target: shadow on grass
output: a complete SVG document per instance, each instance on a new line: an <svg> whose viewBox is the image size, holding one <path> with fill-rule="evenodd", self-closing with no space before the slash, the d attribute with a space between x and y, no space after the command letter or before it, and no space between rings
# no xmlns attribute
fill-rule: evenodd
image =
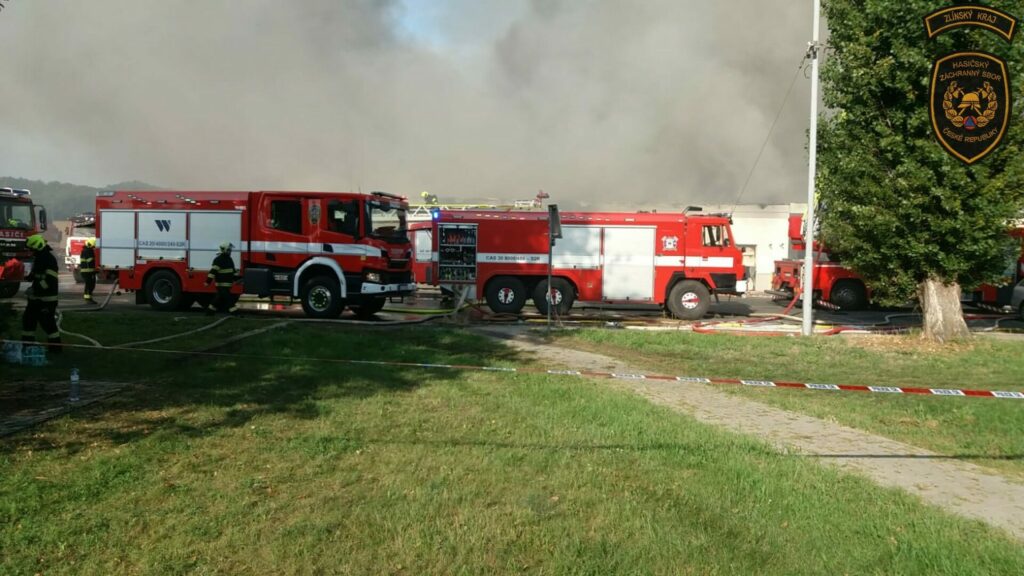
<svg viewBox="0 0 1024 576"><path fill-rule="evenodd" d="M7 437L0 445L0 454L29 449L38 451L58 449L74 453L102 441L118 444L132 443L158 432L188 439L210 436L223 429L244 427L256 416L282 414L290 418L308 420L323 416L323 402L340 398L361 399L383 394L404 394L417 388L427 380L459 381L464 370L361 363L384 362L494 366L522 361L517 353L466 331L431 327L370 329L338 325L304 324L270 332L207 353L179 352L171 354L119 350L84 351L76 360L86 374L94 374L95 380L116 380L134 384L117 397L70 414L73 419L84 422L70 434L52 425ZM63 370L59 364L52 371Z"/></svg>

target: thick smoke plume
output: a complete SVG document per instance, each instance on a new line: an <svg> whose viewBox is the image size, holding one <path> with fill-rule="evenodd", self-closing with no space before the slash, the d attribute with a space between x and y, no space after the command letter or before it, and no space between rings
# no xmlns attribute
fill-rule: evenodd
<svg viewBox="0 0 1024 576"><path fill-rule="evenodd" d="M800 61L811 32L811 2L764 0L527 1L523 0L373 1L167 0L10 0L0 16L0 76L5 80L0 105L0 174L92 184L137 179L176 188L383 190L414 196L426 189L444 199L529 198L542 188L562 205L603 207L732 202L745 180ZM801 201L805 190L808 80L800 76L742 201L752 203Z"/></svg>

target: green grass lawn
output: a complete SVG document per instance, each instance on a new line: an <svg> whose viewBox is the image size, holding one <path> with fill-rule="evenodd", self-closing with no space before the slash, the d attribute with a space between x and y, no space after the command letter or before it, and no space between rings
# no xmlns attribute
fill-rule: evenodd
<svg viewBox="0 0 1024 576"><path fill-rule="evenodd" d="M979 337L970 344L945 348L920 345L916 336L788 338L631 331L587 330L560 334L561 344L601 352L664 374L694 376L821 383L1024 391L1024 341L1000 341ZM724 385L717 388L780 407L820 417L1001 470L1017 478L1024 478L1024 401L1019 400L756 388Z"/></svg>
<svg viewBox="0 0 1024 576"><path fill-rule="evenodd" d="M1024 572L1024 547L981 523L945 514L907 495L799 458L780 454L760 442L715 429L594 380L523 374L332 363L301 358L368 359L513 366L522 360L498 344L467 332L424 326L409 330L297 324L232 345L226 350L255 356L244 359L75 349L42 370L5 367L1 387L27 375L63 377L74 363L88 376L110 380L132 377L143 386L30 431L0 440L0 574L519 574L1014 574ZM159 317L111 314L104 325L92 317L68 318L68 328L116 343L115 333L142 339ZM206 346L230 330L250 329L260 321L234 320L177 345Z"/></svg>

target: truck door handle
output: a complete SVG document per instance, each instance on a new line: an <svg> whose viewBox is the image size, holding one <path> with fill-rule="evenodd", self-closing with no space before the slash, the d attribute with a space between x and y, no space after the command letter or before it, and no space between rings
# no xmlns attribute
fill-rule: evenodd
<svg viewBox="0 0 1024 576"><path fill-rule="evenodd" d="M333 247L329 244L323 244L323 252L332 253L333 253Z"/></svg>

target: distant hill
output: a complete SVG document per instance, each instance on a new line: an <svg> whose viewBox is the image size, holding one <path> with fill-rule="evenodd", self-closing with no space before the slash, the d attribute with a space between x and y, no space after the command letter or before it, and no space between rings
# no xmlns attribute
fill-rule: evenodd
<svg viewBox="0 0 1024 576"><path fill-rule="evenodd" d="M49 220L63 220L78 213L94 211L96 192L101 190L122 189L145 190L157 190L161 187L137 181L122 182L102 187L95 187L54 181L48 182L12 177L0 177L0 187L27 189L31 191L34 202L46 206Z"/></svg>

